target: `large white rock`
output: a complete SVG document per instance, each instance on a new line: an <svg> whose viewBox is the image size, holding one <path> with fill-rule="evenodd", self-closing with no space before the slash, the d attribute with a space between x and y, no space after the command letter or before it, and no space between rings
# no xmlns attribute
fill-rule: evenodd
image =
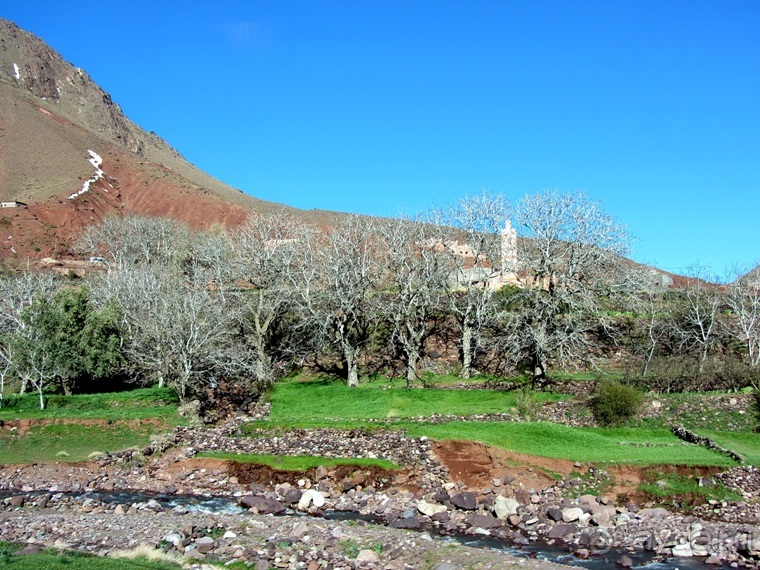
<svg viewBox="0 0 760 570"><path fill-rule="evenodd" d="M690 544L686 543L687 544L678 544L672 548L672 553L674 557L680 557L684 558L688 557L692 557L694 554Z"/></svg>
<svg viewBox="0 0 760 570"><path fill-rule="evenodd" d="M430 517L438 513L445 512L447 511L447 507L443 505L435 503L429 503L423 500L419 500L417 504L417 509L423 514Z"/></svg>
<svg viewBox="0 0 760 570"><path fill-rule="evenodd" d="M500 495L496 497L494 504L494 513L499 520L506 520L511 514L516 514L519 504L517 500L513 498L508 498Z"/></svg>
<svg viewBox="0 0 760 570"><path fill-rule="evenodd" d="M302 495L300 501L299 499L298 508L300 510L307 510L311 504L312 505L318 508L324 506L325 502L325 497L318 491L314 489L307 489Z"/></svg>
<svg viewBox="0 0 760 570"><path fill-rule="evenodd" d="M570 507L562 510L562 516L563 522L567 523L577 521L584 513L583 509L576 507Z"/></svg>

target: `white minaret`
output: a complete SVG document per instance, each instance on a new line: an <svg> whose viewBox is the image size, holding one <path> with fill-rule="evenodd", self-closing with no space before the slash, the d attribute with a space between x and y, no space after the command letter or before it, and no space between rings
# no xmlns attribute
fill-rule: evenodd
<svg viewBox="0 0 760 570"><path fill-rule="evenodd" d="M517 235L516 231L512 226L510 220L506 220L505 226L501 233L501 278L502 282L506 282L513 281L516 275L517 269Z"/></svg>

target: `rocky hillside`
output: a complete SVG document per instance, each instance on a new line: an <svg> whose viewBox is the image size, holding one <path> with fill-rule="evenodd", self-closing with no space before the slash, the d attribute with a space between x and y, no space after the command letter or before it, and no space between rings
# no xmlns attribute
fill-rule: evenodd
<svg viewBox="0 0 760 570"><path fill-rule="evenodd" d="M194 167L157 135L146 132L126 117L108 93L94 83L85 71L74 67L38 38L8 21L0 19L0 202L23 202L28 207L0 208L0 256L6 260L30 257L65 257L75 255L70 246L84 226L98 222L108 215L145 214L172 216L200 229L216 224L235 225L244 219L252 209L260 211L279 209L281 205L256 199L213 178ZM315 223L330 223L338 213L293 210L308 221Z"/></svg>

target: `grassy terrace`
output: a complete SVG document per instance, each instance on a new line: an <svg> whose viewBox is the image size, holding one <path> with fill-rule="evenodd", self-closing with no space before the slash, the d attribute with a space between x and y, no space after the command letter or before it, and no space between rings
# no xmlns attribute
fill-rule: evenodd
<svg viewBox="0 0 760 570"><path fill-rule="evenodd" d="M618 463L644 465L668 464L729 466L735 463L728 458L703 447L684 444L666 429L622 428L575 428L544 422L514 423L469 423L454 422L430 426L420 425L410 426L408 433L413 436L426 436L436 439L458 439L479 441L495 447L532 455L594 463Z"/></svg>
<svg viewBox="0 0 760 570"><path fill-rule="evenodd" d="M281 456L250 454L240 454L221 452L202 452L197 457L206 457L225 460L229 460L260 465L265 465L278 470L303 472L309 469L321 466L328 467L347 465L358 467L376 466L386 470L396 469L401 467L390 461L379 459L372 459L358 458L354 459L338 458L326 458L314 456Z"/></svg>
<svg viewBox="0 0 760 570"><path fill-rule="evenodd" d="M168 417L175 416L178 403L176 394L169 388L146 388L120 392L116 392L70 396L50 395L45 397L45 409L40 411L38 396L34 393L17 396L6 397L0 408L0 420L65 418L119 420L126 420L157 417Z"/></svg>
<svg viewBox="0 0 760 570"><path fill-rule="evenodd" d="M712 465L726 466L733 464L727 457L698 446L685 445L668 431L667 420L648 420L626 428L575 428L543 422L514 423L499 421L446 421L432 425L424 420L433 415L466 417L507 412L517 416L519 393L476 389L406 389L403 382L383 379L364 382L358 388L348 389L341 381L298 377L275 384L270 394L271 412L269 419L244 425L244 433L260 438L293 428L402 429L412 436L480 441L493 446L525 454L593 463ZM21 430L0 429L0 463L24 463L42 461L82 461L95 452L114 452L128 447L148 445L150 434L167 432L184 421L177 416L177 400L170 390L152 388L119 393L47 397L47 410L39 411L34 394L6 400L0 412L0 421L25 420L33 423L22 435ZM719 412L716 416L699 414L690 428L745 456L748 463L760 465L760 436L748 430L746 421L738 429L738 419ZM300 457L292 466L289 458L247 457L213 454L217 457L266 464L281 469L306 469L330 460ZM533 396L541 403L568 399L564 394L538 393ZM453 377L435 378L436 386L459 385L463 381ZM676 395L672 403L676 402L696 395Z"/></svg>
<svg viewBox="0 0 760 570"><path fill-rule="evenodd" d="M620 428L575 428L544 422L509 423L505 422L453 421L429 425L419 419L436 414L463 416L510 412L517 405L515 393L486 390L407 389L391 382L367 382L352 390L334 380L307 380L298 378L277 384L270 395L271 413L267 420L248 424L246 432L260 436L262 430L275 432L295 428L333 427L343 429L405 429L411 436L425 436L435 439L455 439L479 441L497 447L526 454L594 463L619 463L643 465L675 464L729 466L735 464L729 458L700 446L687 445L671 434L664 422L647 422L645 426ZM760 438L749 432L718 431L709 433L699 430L724 446L742 452L750 463L760 464ZM539 392L535 397L542 402L566 399L564 395Z"/></svg>
<svg viewBox="0 0 760 570"><path fill-rule="evenodd" d="M47 398L47 408L40 411L36 394L7 399L0 411L0 420L11 423L16 420L28 420L32 425L25 431L18 429L0 429L0 463L24 463L44 461L84 461L93 453L113 452L134 446L141 447L147 445L151 434L167 432L184 421L177 414L177 401L171 390L152 388L126 392L69 396L51 396Z"/></svg>
<svg viewBox="0 0 760 570"><path fill-rule="evenodd" d="M409 388L401 387L398 382L375 382L360 384L357 388L349 389L343 383L332 380L305 381L298 380L278 382L271 394L271 420L275 422L287 422L295 420L356 420L410 418L437 414L463 416L505 413L516 406L515 393L487 390L466 390ZM568 398L562 395L549 393L537 393L539 401L556 401Z"/></svg>

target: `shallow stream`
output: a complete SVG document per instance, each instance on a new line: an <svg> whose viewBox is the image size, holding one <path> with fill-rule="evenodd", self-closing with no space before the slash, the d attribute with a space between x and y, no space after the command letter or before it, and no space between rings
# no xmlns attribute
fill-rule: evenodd
<svg viewBox="0 0 760 570"><path fill-rule="evenodd" d="M536 558L593 570L601 570L611 568L621 568L615 562L624 554L633 560L633 568L651 570L713 570L721 567L705 564L703 558L664 558L651 552L637 550L633 553L623 549L613 549L603 554L596 554L586 559L580 559L567 552L562 546L552 545L539 541L533 542L525 546L517 546L509 540L485 536L475 536L463 534L442 536L434 526L419 530L427 533L432 539L458 543L472 547L502 551L516 557ZM156 501L165 509L169 510L179 507L191 512L215 514L243 514L247 510L237 505L238 498L206 495L168 495L128 491L112 492L54 493L39 491L25 494L29 496L55 495L72 497L79 501L89 499L108 504L121 504L128 505ZM369 524L379 524L378 518L352 512L336 511L325 511L326 518L332 520L363 522ZM305 517L310 515L288 510L288 513L279 516ZM0 501L21 493L0 492Z"/></svg>

